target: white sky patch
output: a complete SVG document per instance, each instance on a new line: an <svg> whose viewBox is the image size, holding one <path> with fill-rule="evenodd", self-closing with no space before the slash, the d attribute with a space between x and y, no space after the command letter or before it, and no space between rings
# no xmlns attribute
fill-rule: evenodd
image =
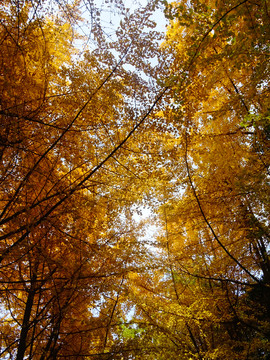
<svg viewBox="0 0 270 360"><path fill-rule="evenodd" d="M142 206L135 212L134 211L133 218L134 220L139 223L144 222L145 224L145 234L139 238L139 241L141 241L145 244L147 248L153 251L157 250L155 246L156 240L159 233L160 235L160 225L159 225L157 220L155 220L156 216L150 208Z"/></svg>
<svg viewBox="0 0 270 360"><path fill-rule="evenodd" d="M117 41L116 32L120 25L121 21L135 13L137 10L147 6L148 1L133 1L135 0L122 1L125 9L124 12L120 5L118 7L115 3L108 0L99 0L95 2L95 4L98 10L94 15L91 11L91 7L85 6L81 8L81 15L84 20L77 28L78 33L87 38L87 46L91 49L96 49L96 42L91 31L97 20L98 20L104 36L106 37L108 41ZM165 33L168 22L165 17L163 8L159 6L153 13L150 18L152 20L157 24L155 30L159 32Z"/></svg>

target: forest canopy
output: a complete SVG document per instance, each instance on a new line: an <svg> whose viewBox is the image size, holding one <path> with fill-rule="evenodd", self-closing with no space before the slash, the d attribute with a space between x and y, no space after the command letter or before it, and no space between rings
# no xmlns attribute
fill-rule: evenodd
<svg viewBox="0 0 270 360"><path fill-rule="evenodd" d="M269 185L270 145L270 0L179 0L175 2L149 1L143 5L119 0L3 0L0 5L0 170L0 356L4 359L108 359L186 360L231 359L270 359L270 238L269 223L270 201ZM158 25L163 12L167 20L167 28L163 34Z"/></svg>

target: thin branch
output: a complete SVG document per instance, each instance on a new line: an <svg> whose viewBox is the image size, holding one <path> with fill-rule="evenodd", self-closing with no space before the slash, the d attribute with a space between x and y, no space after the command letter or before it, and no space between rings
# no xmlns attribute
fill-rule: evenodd
<svg viewBox="0 0 270 360"><path fill-rule="evenodd" d="M204 220L211 232L214 237L214 238L229 257L247 274L257 283L261 283L261 281L256 277L252 274L251 274L249 270L238 261L228 250L220 240L213 228L209 222L203 209L200 201L195 188L190 171L190 169L188 161L188 143L187 139L188 135L186 131L186 136L185 157L185 161L187 172L188 177L190 185L191 185L192 191L197 203L201 214Z"/></svg>

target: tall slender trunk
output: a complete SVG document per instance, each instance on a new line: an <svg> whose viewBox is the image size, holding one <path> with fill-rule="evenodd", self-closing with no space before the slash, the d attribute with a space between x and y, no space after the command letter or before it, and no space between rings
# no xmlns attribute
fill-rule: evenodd
<svg viewBox="0 0 270 360"><path fill-rule="evenodd" d="M17 354L16 360L23 360L24 356L27 346L27 337L29 330L29 326L30 318L34 301L34 297L36 292L36 284L37 274L35 271L34 273L31 280L31 285L28 294L28 296L25 308L23 321L19 340L19 344Z"/></svg>

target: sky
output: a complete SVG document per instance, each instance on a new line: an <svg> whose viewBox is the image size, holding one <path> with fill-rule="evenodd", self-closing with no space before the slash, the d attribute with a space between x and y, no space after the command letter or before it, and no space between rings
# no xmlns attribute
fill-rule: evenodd
<svg viewBox="0 0 270 360"><path fill-rule="evenodd" d="M103 33L107 39L113 41L117 39L115 33L120 23L122 17L124 16L120 14L121 10L121 6L115 6L119 2L116 0L96 0L95 3L97 9L99 9L99 13L95 13L94 17L95 16L100 17L100 22ZM86 20L87 24L83 27L78 28L79 33L83 35L88 38L87 46L91 49L95 48L96 44L91 34L91 30L92 22L90 14L93 10L87 5L81 9L82 13L82 17ZM155 30L161 32L165 33L166 29L167 20L165 18L163 11L159 7L154 13L151 19L157 23ZM128 11L127 14L132 15L136 10L146 6L148 1L143 0L139 1L133 0L123 0L124 7ZM85 2L87 4L89 3Z"/></svg>

